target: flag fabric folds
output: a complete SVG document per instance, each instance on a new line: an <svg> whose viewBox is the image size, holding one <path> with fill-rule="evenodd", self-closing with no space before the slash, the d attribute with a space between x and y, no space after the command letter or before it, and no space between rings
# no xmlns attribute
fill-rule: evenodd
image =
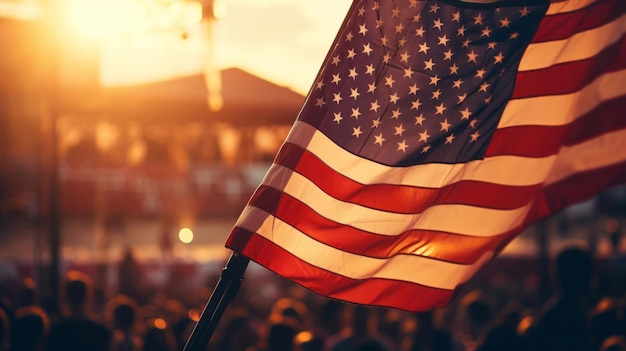
<svg viewBox="0 0 626 351"><path fill-rule="evenodd" d="M506 246L522 230L537 220L626 180L626 2L619 0L527 1L513 0L482 4L453 1L417 1L355 0L326 58L285 143L265 177L242 212L225 245L282 276L323 295L348 302L417 311L445 306L454 297L454 292Z"/></svg>

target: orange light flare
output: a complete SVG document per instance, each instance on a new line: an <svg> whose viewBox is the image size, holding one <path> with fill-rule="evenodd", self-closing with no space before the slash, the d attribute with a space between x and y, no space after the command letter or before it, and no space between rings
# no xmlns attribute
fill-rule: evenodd
<svg viewBox="0 0 626 351"><path fill-rule="evenodd" d="M185 1L170 1L166 3L155 2L120 0L65 0L59 23L66 39L73 40L79 39L86 40L104 40L124 36L135 36L161 30L179 29L189 25L200 23L202 19L202 6L199 2Z"/></svg>
<svg viewBox="0 0 626 351"><path fill-rule="evenodd" d="M148 27L148 19L145 12L137 2L116 0L109 1L95 0L67 0L65 4L65 8L60 21L64 34L71 39L106 39L131 33L135 33L144 30Z"/></svg>
<svg viewBox="0 0 626 351"><path fill-rule="evenodd" d="M157 318L153 321L154 323L154 327L161 330L165 329L167 326L167 322L162 318Z"/></svg>

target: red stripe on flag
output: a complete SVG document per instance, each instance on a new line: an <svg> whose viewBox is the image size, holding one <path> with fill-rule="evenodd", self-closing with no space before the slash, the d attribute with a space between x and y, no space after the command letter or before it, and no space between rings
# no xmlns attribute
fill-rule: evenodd
<svg viewBox="0 0 626 351"><path fill-rule="evenodd" d="M608 132L616 131L621 129L626 128L626 118L616 118L616 116L621 116L624 112L624 107L626 104L626 95L621 97L606 101L600 105L588 112L571 124L563 138L563 145L568 146L574 145L585 141Z"/></svg>
<svg viewBox="0 0 626 351"><path fill-rule="evenodd" d="M608 0L606 1L598 1L587 7L576 11L545 16L539 26L533 39L533 43L538 43L551 41L565 39L574 34L601 26L623 15L626 11L626 2L623 0Z"/></svg>
<svg viewBox="0 0 626 351"><path fill-rule="evenodd" d="M250 205L261 209L277 217L312 238L325 244L341 250L364 256L379 258L387 258L400 254L412 254L423 255L427 252L427 257L444 261L461 264L473 264L487 251L499 251L501 241L511 232L491 237L476 237L438 231L418 230L411 230L391 236L374 233L366 231L333 221L322 216L302 202L287 194L282 193L276 189L261 185L258 190L259 196L266 197L281 198L276 209L261 201L252 200ZM462 246L464 250L457 250Z"/></svg>
<svg viewBox="0 0 626 351"><path fill-rule="evenodd" d="M626 36L622 36L621 40L607 47L595 56L588 59L560 64L543 69L530 71L519 72L516 79L516 85L511 99L519 99L540 96L566 94L581 90L584 86L590 83L600 76L604 74L621 70L626 68ZM576 75L571 73L576 71ZM541 81L541 85L536 83Z"/></svg>
<svg viewBox="0 0 626 351"><path fill-rule="evenodd" d="M553 214L572 204L588 199L592 196L605 188L626 182L626 161L611 166L584 172L577 173L559 182L550 185L542 191L542 195L535 204L531 220L535 218L542 218Z"/></svg>
<svg viewBox="0 0 626 351"><path fill-rule="evenodd" d="M362 280L351 279L319 268L301 260L297 257L266 239L242 228L236 227L227 242L226 246L254 260L254 261L285 278L289 279L323 295L359 304L390 307L408 311L418 311L444 307L454 296L454 291L428 287L403 281L381 279L377 278ZM231 240L234 236L237 240Z"/></svg>
<svg viewBox="0 0 626 351"><path fill-rule="evenodd" d="M554 126L544 126L528 125L511 127L499 129L495 132L485 156L489 157L505 155L511 155L527 157L544 157L556 154L562 146L571 146L606 133L626 128L626 118L615 118L623 112L623 107L626 102L626 95L603 103L568 125Z"/></svg>
<svg viewBox="0 0 626 351"><path fill-rule="evenodd" d="M376 184L364 185L336 172L313 154L296 145L287 143L283 148L283 153L300 155L300 162L296 165L294 170L308 179L329 195L341 201L358 204L365 207L391 212L409 214L420 213L430 206L437 204L465 204L479 207L505 210L519 208L528 203L537 187L533 186L518 187L475 181L462 181L440 188L427 188L388 184ZM290 168L294 165L290 159L279 157L277 163ZM500 196L504 191L510 196Z"/></svg>

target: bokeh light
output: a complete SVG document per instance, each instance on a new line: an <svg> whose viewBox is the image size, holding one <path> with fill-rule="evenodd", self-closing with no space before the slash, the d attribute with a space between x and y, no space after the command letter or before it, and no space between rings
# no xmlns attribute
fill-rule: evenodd
<svg viewBox="0 0 626 351"><path fill-rule="evenodd" d="M182 228L179 232L178 236L181 243L188 244L192 242L193 240L193 232L191 229L187 228Z"/></svg>

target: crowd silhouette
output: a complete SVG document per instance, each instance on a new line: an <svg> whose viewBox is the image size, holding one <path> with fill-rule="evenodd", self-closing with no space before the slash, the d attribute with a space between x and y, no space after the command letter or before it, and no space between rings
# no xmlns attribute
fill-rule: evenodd
<svg viewBox="0 0 626 351"><path fill-rule="evenodd" d="M355 305L327 299L272 275L262 277L273 277L272 289L263 292L253 281L246 281L223 315L207 347L207 351L480 351L506 350L511 351L548 350L626 351L625 293L620 284L626 277L613 260L599 268L589 251L578 247L569 247L560 251L554 261L552 296L543 299L528 295L528 290L507 287L496 274L467 285L447 308L415 313L382 308ZM61 308L56 312L47 310L40 300L41 292L33 278L25 277L17 284L2 287L0 315L0 351L100 351L182 350L210 294L210 290L187 292L185 296L170 296L168 291L152 294L144 287L132 285L133 280L126 278L116 293L109 299L99 298L91 277L77 270L71 270L65 275L61 295ZM123 267L133 274L139 274L130 261L127 256Z"/></svg>

